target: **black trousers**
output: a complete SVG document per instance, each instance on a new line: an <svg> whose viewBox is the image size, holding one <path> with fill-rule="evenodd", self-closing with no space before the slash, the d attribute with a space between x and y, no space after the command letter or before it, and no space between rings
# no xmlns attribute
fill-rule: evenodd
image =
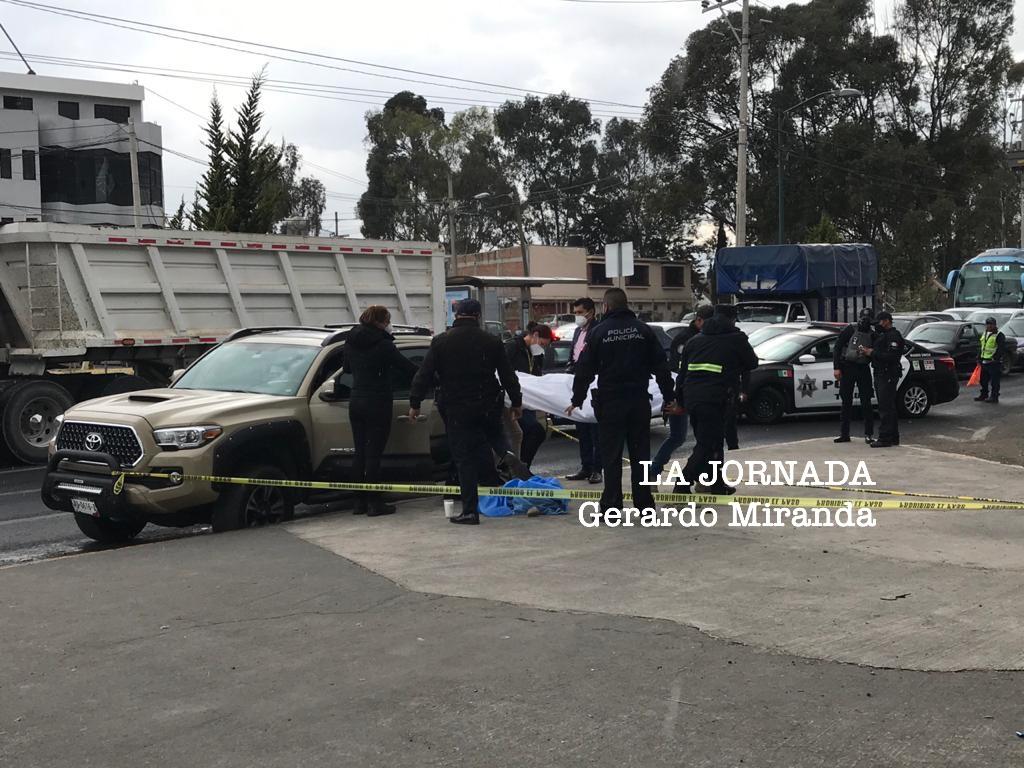
<svg viewBox="0 0 1024 768"><path fill-rule="evenodd" d="M841 405L840 419L841 423L840 435L844 437L850 437L850 427L853 408L854 391L855 387L860 399L864 429L864 434L869 437L873 435L874 417L872 402L872 373L869 365L852 363L841 364L839 386Z"/></svg>
<svg viewBox="0 0 1024 768"><path fill-rule="evenodd" d="M711 462L724 460L723 444L725 432L725 421L722 403L695 403L687 406L695 445L684 469L684 477L692 485L699 483L699 479L702 474L711 475Z"/></svg>
<svg viewBox="0 0 1024 768"><path fill-rule="evenodd" d="M623 505L622 474L622 460L624 447L628 448L630 462L631 482L633 498L630 506L641 509L654 507L653 487L640 484L644 478L643 468L639 462L650 460L650 430L651 410L650 401L644 393L628 399L601 400L595 414L598 418L600 454L603 461L604 485L600 501L602 511L611 508L621 509Z"/></svg>
<svg viewBox="0 0 1024 768"><path fill-rule="evenodd" d="M875 392L877 397L880 420L878 439L883 442L898 443L900 438L898 424L897 395L898 385L901 374L901 368L891 369L876 369L874 374Z"/></svg>
<svg viewBox="0 0 1024 768"><path fill-rule="evenodd" d="M989 397L992 399L998 399L1000 393L1002 368L1001 363L993 362L982 362L981 367L980 396Z"/></svg>
<svg viewBox="0 0 1024 768"><path fill-rule="evenodd" d="M352 473L354 482L377 483L381 478L381 462L391 429L393 414L393 407L391 399L379 398L353 398L350 402L350 421L353 433L355 453ZM384 497L379 493L366 491L358 493L358 497L367 501L379 500Z"/></svg>
<svg viewBox="0 0 1024 768"><path fill-rule="evenodd" d="M474 514L479 512L479 496L478 489L480 485L491 486L500 484L491 447L504 444L500 412L490 413L479 411L448 408L446 415L447 433L453 460L457 469L463 514Z"/></svg>
<svg viewBox="0 0 1024 768"><path fill-rule="evenodd" d="M576 422L575 433L579 441L579 450L582 470L587 473L592 473L602 468L600 444L600 431L597 424Z"/></svg>
<svg viewBox="0 0 1024 768"><path fill-rule="evenodd" d="M735 450L739 447L738 441L737 424L738 398L738 391L731 391L725 404L724 413L724 434L726 443L730 449Z"/></svg>
<svg viewBox="0 0 1024 768"><path fill-rule="evenodd" d="M540 447L546 439L546 431L544 425L538 420L536 411L524 409L523 416L518 422L523 434L520 452L520 459L529 467L532 463Z"/></svg>

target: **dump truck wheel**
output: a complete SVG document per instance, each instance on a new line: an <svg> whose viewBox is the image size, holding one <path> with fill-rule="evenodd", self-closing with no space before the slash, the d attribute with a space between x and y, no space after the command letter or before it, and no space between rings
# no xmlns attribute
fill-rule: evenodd
<svg viewBox="0 0 1024 768"><path fill-rule="evenodd" d="M143 521L117 521L93 517L89 515L80 513L74 513L76 523L83 534L99 543L108 544L126 543L136 537L147 524Z"/></svg>
<svg viewBox="0 0 1024 768"><path fill-rule="evenodd" d="M64 387L50 381L36 380L18 383L6 391L0 405L2 412L0 416L0 431L8 449L17 460L31 464L46 464L48 445L57 432L56 418L73 405L74 399Z"/></svg>

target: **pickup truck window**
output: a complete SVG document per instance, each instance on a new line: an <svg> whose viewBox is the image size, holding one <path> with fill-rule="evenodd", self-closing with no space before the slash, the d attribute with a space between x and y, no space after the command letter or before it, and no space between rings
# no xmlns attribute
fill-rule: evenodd
<svg viewBox="0 0 1024 768"><path fill-rule="evenodd" d="M303 345L233 342L216 348L197 362L174 384L172 388L250 393L283 396L295 396L312 363L320 351L319 347Z"/></svg>
<svg viewBox="0 0 1024 768"><path fill-rule="evenodd" d="M392 371L393 400L408 399L410 392L413 375L401 371ZM346 372L335 378L335 400L346 400L350 399L353 378L351 373ZM406 347L398 349L401 354L419 366L423 362L429 347ZM432 393L427 395L432 398Z"/></svg>

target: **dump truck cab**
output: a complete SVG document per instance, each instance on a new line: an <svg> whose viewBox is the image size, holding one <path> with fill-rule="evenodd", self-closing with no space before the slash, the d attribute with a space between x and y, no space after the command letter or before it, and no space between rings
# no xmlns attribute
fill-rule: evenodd
<svg viewBox="0 0 1024 768"><path fill-rule="evenodd" d="M129 540L148 523L181 526L207 521L218 531L274 522L291 517L296 504L308 498L307 492L278 487L239 485L178 477L241 477L268 480L345 480L355 452L349 415L350 374L342 372L348 325L334 328L259 328L239 330L177 375L171 387L118 394L81 403L65 412L51 446L42 496L47 507L73 513L84 534L105 542ZM411 377L396 373L394 411L396 420L385 451L384 475L409 481L434 479L444 472L446 459L444 428L430 398L424 402L418 422L406 418ZM399 327L395 342L402 354L418 364L425 356L432 338L426 328ZM121 487L115 488L120 472L130 472ZM147 477L148 473L176 476L172 479Z"/></svg>

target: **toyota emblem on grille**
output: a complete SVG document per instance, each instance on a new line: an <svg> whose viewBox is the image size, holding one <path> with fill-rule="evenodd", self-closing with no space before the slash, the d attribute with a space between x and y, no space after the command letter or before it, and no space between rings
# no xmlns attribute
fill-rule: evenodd
<svg viewBox="0 0 1024 768"><path fill-rule="evenodd" d="M97 432L89 432L84 439L84 445L87 451L98 452L103 446L103 438L101 434Z"/></svg>

